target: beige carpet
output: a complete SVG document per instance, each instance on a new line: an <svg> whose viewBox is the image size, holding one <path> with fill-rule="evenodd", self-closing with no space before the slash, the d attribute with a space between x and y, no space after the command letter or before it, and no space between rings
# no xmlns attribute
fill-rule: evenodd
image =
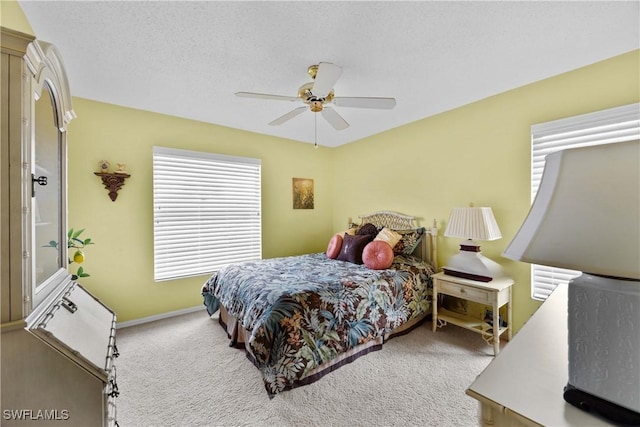
<svg viewBox="0 0 640 427"><path fill-rule="evenodd" d="M117 400L117 416L120 427L170 426L477 426L477 402L465 394L465 390L492 359L492 347L486 345L479 335L451 325L432 333L430 321L406 335L391 339L382 349L362 357L327 375L315 383L281 393L270 401L258 371L246 358L243 351L228 347L228 340L216 320L210 319L203 311L118 330L117 339L121 355L116 361L120 396Z"/></svg>

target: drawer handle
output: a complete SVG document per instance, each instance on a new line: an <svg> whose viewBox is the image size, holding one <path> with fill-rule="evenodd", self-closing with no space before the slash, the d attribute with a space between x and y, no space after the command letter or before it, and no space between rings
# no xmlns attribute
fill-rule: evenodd
<svg viewBox="0 0 640 427"><path fill-rule="evenodd" d="M117 398L119 396L119 392L117 384L115 381L116 380L111 379L110 382L111 387L111 391L107 394L111 397Z"/></svg>
<svg viewBox="0 0 640 427"><path fill-rule="evenodd" d="M461 294L465 294L466 292L467 291L463 288L459 290L461 291L460 292Z"/></svg>
<svg viewBox="0 0 640 427"><path fill-rule="evenodd" d="M66 297L63 297L62 300L62 306L69 311L69 312L74 313L77 311L77 305Z"/></svg>

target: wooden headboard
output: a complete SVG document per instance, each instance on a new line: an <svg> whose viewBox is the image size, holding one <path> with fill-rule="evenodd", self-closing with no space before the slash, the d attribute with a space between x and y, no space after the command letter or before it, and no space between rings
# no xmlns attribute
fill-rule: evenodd
<svg viewBox="0 0 640 427"><path fill-rule="evenodd" d="M386 227L395 230L404 230L420 228L417 224L415 217L406 215L391 211L379 211L370 214L360 215L360 224L353 224L352 218L348 218L348 226L361 225L368 223L372 224L379 228ZM437 259L437 231L436 222L435 218L431 227L425 227L425 233L422 242L414 252L415 255L426 261L438 272Z"/></svg>

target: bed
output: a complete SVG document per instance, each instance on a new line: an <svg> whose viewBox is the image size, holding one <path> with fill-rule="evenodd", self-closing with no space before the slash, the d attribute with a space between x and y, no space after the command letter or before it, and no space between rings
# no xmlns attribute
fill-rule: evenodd
<svg viewBox="0 0 640 427"><path fill-rule="evenodd" d="M436 271L436 227L418 227L415 218L389 211L360 216L360 224L354 225L349 218L349 228L331 239L327 252L261 260L229 265L212 275L202 288L204 303L210 316L219 311L219 323L226 330L231 346L244 349L249 360L260 370L268 395L272 398L279 392L310 383L345 364L372 351L381 349L384 342L392 337L409 331L427 318L431 312L431 275ZM372 241L391 229L402 238L393 247L391 267L371 269L367 265L328 256L333 240L344 239L342 256L350 235L364 233L366 227ZM374 237L371 224L378 234Z"/></svg>

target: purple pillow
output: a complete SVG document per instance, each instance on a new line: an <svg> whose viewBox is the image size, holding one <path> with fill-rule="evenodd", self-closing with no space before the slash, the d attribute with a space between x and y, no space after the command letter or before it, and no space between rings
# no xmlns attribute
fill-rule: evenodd
<svg viewBox="0 0 640 427"><path fill-rule="evenodd" d="M373 234L374 236L378 234L379 231L376 226L371 223L367 223L363 225L357 230L356 235L368 235Z"/></svg>
<svg viewBox="0 0 640 427"><path fill-rule="evenodd" d="M340 252L337 258L338 260L350 262L356 264L363 264L362 255L365 246L372 241L375 236L373 235L355 235L353 236L345 234Z"/></svg>

